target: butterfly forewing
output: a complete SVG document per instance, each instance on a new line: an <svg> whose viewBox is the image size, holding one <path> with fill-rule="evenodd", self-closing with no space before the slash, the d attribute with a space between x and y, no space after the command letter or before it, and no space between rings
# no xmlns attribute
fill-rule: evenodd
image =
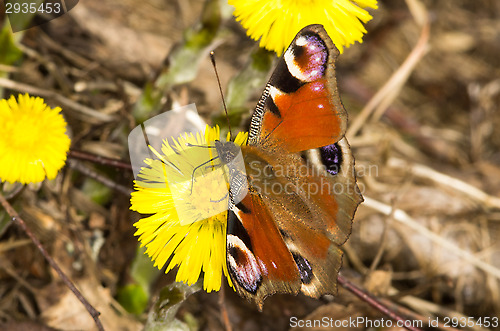
<svg viewBox="0 0 500 331"><path fill-rule="evenodd" d="M347 115L338 95L335 73L335 61L339 53L321 25L312 25L301 30L297 35L278 63L252 116L249 139L250 144L260 146L265 149L271 149L280 148L287 152L297 152L332 144L340 140L345 132Z"/></svg>
<svg viewBox="0 0 500 331"><path fill-rule="evenodd" d="M283 241L272 216L260 196L251 190L244 199L229 211L227 246L227 265L236 290L239 294L252 300L261 308L265 297L271 294L279 292L284 293L297 293L301 287L299 273L292 255Z"/></svg>

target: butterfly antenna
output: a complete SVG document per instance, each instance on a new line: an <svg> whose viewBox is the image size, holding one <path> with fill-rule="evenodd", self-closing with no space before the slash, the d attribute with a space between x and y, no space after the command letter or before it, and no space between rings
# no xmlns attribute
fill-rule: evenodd
<svg viewBox="0 0 500 331"><path fill-rule="evenodd" d="M218 73L216 66L216 63L213 50L210 53L210 58L214 69L218 84L225 112L228 126L228 128L230 135L230 139L232 135L232 134L228 113L224 97L220 81Z"/></svg>

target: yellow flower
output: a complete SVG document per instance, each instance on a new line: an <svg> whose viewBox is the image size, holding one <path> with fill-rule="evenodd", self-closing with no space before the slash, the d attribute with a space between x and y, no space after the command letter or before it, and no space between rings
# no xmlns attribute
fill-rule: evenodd
<svg viewBox="0 0 500 331"><path fill-rule="evenodd" d="M366 30L361 22L367 23L372 17L364 8L368 7L377 9L377 0L243 0L229 0L229 4L235 7L234 15L247 31L248 35L255 40L261 38L260 46L275 52L280 55L302 28L311 24L322 24L332 40L339 50L343 53L343 46L348 46L357 41L362 43L362 37Z"/></svg>
<svg viewBox="0 0 500 331"><path fill-rule="evenodd" d="M0 99L0 179L11 183L19 182L24 184L42 182L46 177L53 180L60 169L64 166L71 141L66 133L66 122L60 113L61 109L57 107L52 109L45 104L43 99L27 95L18 95L18 102L13 95L9 100Z"/></svg>
<svg viewBox="0 0 500 331"><path fill-rule="evenodd" d="M166 272L179 265L176 280L192 285L197 281L200 275L200 271L204 271L204 289L208 292L220 289L223 272L231 286L226 264L226 237L228 196L228 182L213 143L221 138L219 128L211 128L207 126L204 136L188 134L170 142L164 140L161 154L152 149L158 159L145 159L147 166L142 168L135 182L135 190L131 197L131 209L151 216L142 219L134 224L142 246L146 246L146 253L154 261L154 265L161 269L170 258ZM238 134L234 143L241 146L246 143L247 134Z"/></svg>

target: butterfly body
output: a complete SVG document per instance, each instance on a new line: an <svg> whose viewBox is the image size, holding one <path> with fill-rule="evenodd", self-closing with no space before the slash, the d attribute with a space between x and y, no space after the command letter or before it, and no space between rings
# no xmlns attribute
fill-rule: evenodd
<svg viewBox="0 0 500 331"><path fill-rule="evenodd" d="M215 143L215 148L217 152L217 158L219 158L222 165L226 166L226 173L227 175L226 182L230 184L229 189L228 210L231 210L237 202L241 201L248 193L248 189L246 177L244 169L245 169L244 161L242 156L240 147L233 142L229 141L221 141L217 140Z"/></svg>
<svg viewBox="0 0 500 331"><path fill-rule="evenodd" d="M227 267L236 291L241 295L255 302L261 310L265 296L277 293L302 293L315 298L327 293L336 294L336 278L341 265L342 252L339 246L345 242L350 234L353 215L362 198L355 181L354 162L349 145L344 137L347 121L347 115L338 95L335 76L335 62L338 52L321 25L311 25L300 31L280 60L252 116L248 144L241 147L243 164L229 166L231 195L239 197L229 204L227 242ZM224 164L229 164L234 158L231 146L220 143L217 150ZM241 194L243 185L247 191Z"/></svg>

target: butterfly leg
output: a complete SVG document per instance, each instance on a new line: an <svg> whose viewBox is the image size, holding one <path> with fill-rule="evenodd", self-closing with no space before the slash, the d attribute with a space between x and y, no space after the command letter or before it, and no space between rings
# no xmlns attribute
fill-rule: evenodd
<svg viewBox="0 0 500 331"><path fill-rule="evenodd" d="M221 199L215 200L209 200L211 201L209 202L218 203L225 199L228 195L229 194L231 193L229 192L227 192Z"/></svg>
<svg viewBox="0 0 500 331"><path fill-rule="evenodd" d="M196 170L197 170L201 167L219 158L219 156L217 156L195 167L193 170L191 178L192 178L191 189L191 193L192 195L193 185L194 187L195 175L194 177Z"/></svg>

